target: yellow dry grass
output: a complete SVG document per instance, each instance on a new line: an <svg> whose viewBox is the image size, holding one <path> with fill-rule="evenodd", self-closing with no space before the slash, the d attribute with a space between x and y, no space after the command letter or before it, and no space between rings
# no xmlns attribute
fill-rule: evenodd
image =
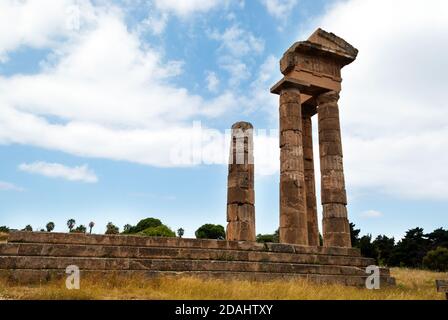
<svg viewBox="0 0 448 320"><path fill-rule="evenodd" d="M4 233L0 232L0 243L4 243L6 242L8 238L8 234L6 233Z"/></svg>
<svg viewBox="0 0 448 320"><path fill-rule="evenodd" d="M111 276L101 279L87 278L81 279L81 290L66 290L64 280L31 286L18 286L0 279L0 299L141 299L213 299L235 300L244 299L284 299L311 299L368 300L386 300L407 299L411 300L438 299L444 299L444 295L436 292L435 279L442 279L447 278L448 274L417 270L395 268L391 270L393 275L397 280L397 286L372 290L336 285L320 285L304 281L283 281L261 282L235 281L206 280L190 277L180 278L164 277L153 279L146 279L138 277L127 278L115 276Z"/></svg>

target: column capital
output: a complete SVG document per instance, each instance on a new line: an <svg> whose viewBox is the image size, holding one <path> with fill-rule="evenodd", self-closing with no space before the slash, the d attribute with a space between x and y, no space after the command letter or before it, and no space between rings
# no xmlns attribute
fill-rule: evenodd
<svg viewBox="0 0 448 320"><path fill-rule="evenodd" d="M339 99L339 92L335 91L328 91L317 96L316 99L318 105L320 105L326 103L337 102Z"/></svg>
<svg viewBox="0 0 448 320"><path fill-rule="evenodd" d="M305 93L309 91L310 84L306 82L299 80L287 77L285 77L282 79L273 86L270 91L275 94L280 94L285 90L298 91L302 93Z"/></svg>

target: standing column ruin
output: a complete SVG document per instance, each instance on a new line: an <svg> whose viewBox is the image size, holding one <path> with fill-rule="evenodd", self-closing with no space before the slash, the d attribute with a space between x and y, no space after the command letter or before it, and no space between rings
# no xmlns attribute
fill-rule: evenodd
<svg viewBox="0 0 448 320"><path fill-rule="evenodd" d="M331 90L330 92L322 94L317 97L318 107L318 117L320 156L321 184L321 200L323 207L323 230L324 246L329 247L351 247L351 242L349 224L347 216L347 200L343 168L343 158L338 105L339 93Z"/></svg>
<svg viewBox="0 0 448 320"><path fill-rule="evenodd" d="M271 93L280 95L280 218L280 242L316 246L320 244L318 228L312 140L312 116L318 112L319 145L321 172L321 194L323 209L323 241L325 247L351 247L349 226L346 207L347 203L342 158L342 149L339 119L338 100L342 82L341 69L356 59L358 50L343 39L321 29L317 29L307 40L294 43L284 54L280 61L280 68L283 78L271 88Z"/></svg>
<svg viewBox="0 0 448 320"><path fill-rule="evenodd" d="M281 243L287 243L303 245L308 245L307 219L305 200L305 183L303 153L303 139L302 116L300 92L297 88L292 87L288 87L281 90L280 97L280 185L280 218L279 237Z"/></svg>
<svg viewBox="0 0 448 320"><path fill-rule="evenodd" d="M305 183L306 205L307 218L308 236L308 245L313 246L319 246L320 242L318 226L317 207L315 184L314 159L313 152L312 123L311 117L315 108L311 107L311 111L307 105L304 104L302 114L303 138L303 149L304 169Z"/></svg>
<svg viewBox="0 0 448 320"><path fill-rule="evenodd" d="M226 239L240 241L256 241L255 225L254 186L254 169L253 146L253 125L247 122L237 122L232 126L228 178L227 218L227 222Z"/></svg>

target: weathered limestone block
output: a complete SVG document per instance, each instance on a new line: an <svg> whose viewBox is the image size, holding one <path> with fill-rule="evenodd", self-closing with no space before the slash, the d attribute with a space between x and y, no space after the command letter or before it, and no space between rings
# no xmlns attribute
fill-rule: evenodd
<svg viewBox="0 0 448 320"><path fill-rule="evenodd" d="M347 201L343 168L343 158L338 105L339 93L332 91L317 96L318 110L318 115L321 175L321 193L323 208L323 230L324 246L329 247L351 247L350 233L346 207Z"/></svg>
<svg viewBox="0 0 448 320"><path fill-rule="evenodd" d="M280 105L279 109L280 117L280 146L281 150L280 155L280 223L279 234L281 243L287 243L304 245L308 245L308 230L306 204L306 191L304 171L303 129L300 91L294 88L286 88L280 92Z"/></svg>
<svg viewBox="0 0 448 320"><path fill-rule="evenodd" d="M247 122L237 122L232 127L232 132L229 162L228 184L227 203L227 221L226 240L249 241L256 241L255 228L255 213L254 174L253 151L253 126Z"/></svg>
<svg viewBox="0 0 448 320"><path fill-rule="evenodd" d="M314 159L313 154L312 131L312 126L311 115L304 113L302 120L303 128L303 151L304 171L305 183L306 205L307 221L308 241L308 245L313 246L320 246L318 226L317 209L317 204L315 186Z"/></svg>

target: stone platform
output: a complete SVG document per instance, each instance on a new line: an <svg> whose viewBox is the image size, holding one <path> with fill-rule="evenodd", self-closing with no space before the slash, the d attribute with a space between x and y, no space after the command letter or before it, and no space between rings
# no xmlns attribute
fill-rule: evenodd
<svg viewBox="0 0 448 320"><path fill-rule="evenodd" d="M365 267L375 263L372 259L361 257L359 250L351 248L328 248L283 244L229 241L129 236L118 235L114 236L52 233L12 232L6 244L0 244L0 275L22 282L44 281L64 276L66 267L70 265L77 265L83 274L96 274L101 275L113 273L125 275L139 274L151 277L161 275L192 275L209 278L252 280L260 281L280 279L307 279L321 283L336 283L357 286L364 286L366 277ZM387 269L381 268L381 284L393 284L394 280Z"/></svg>

